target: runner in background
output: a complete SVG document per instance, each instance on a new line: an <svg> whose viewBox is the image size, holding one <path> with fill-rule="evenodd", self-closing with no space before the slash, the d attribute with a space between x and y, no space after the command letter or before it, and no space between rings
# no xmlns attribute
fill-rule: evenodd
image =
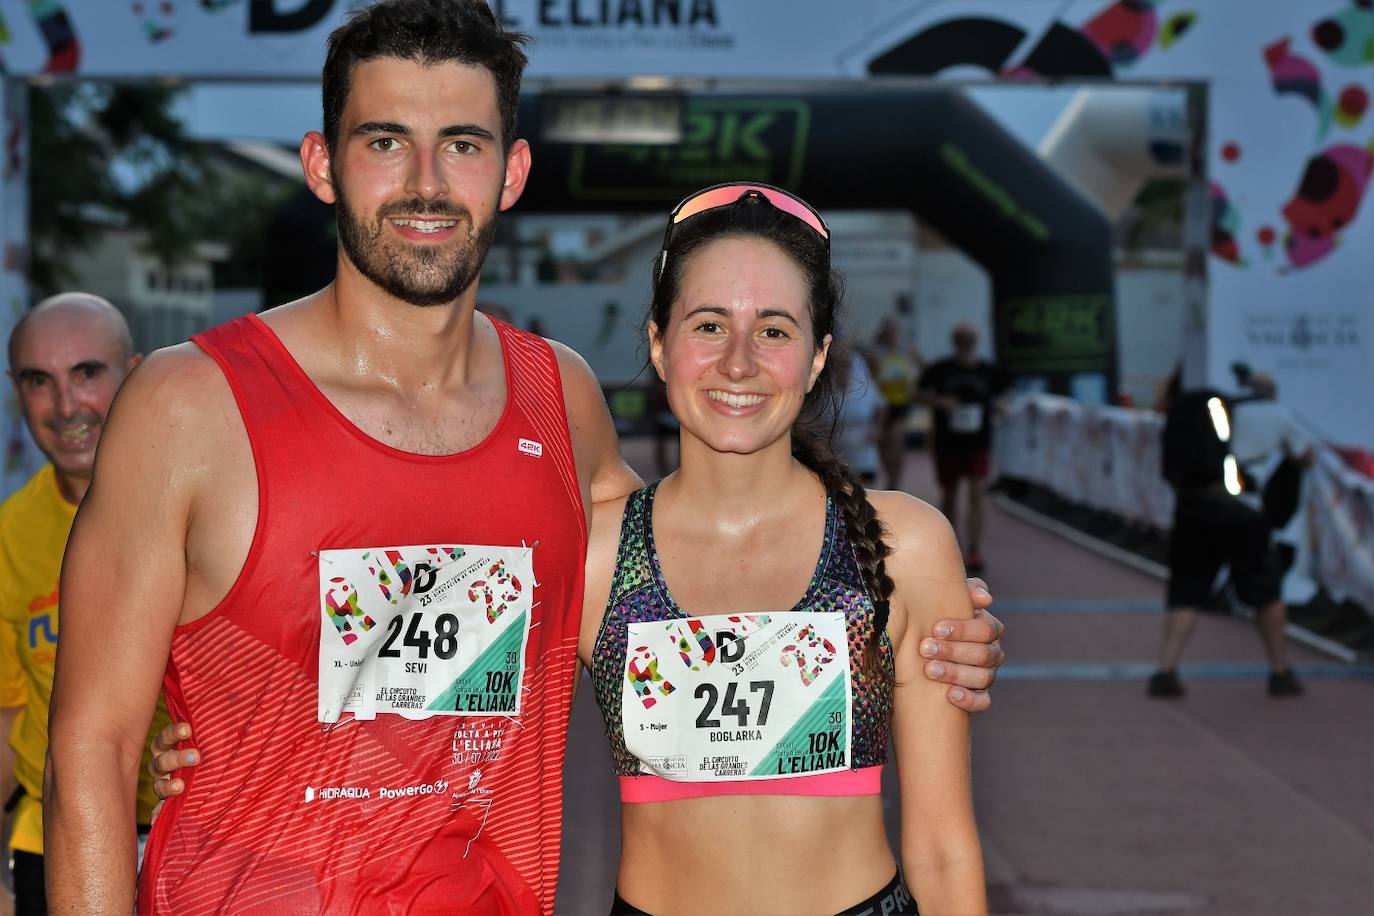
<svg viewBox="0 0 1374 916"><path fill-rule="evenodd" d="M884 407L883 398L870 374L866 360L858 352L842 348L837 343L828 362L835 390L839 393L836 423L833 441L836 452L855 472L865 487L876 486L880 462L878 450Z"/></svg>
<svg viewBox="0 0 1374 916"><path fill-rule="evenodd" d="M916 349L904 336L897 318L888 316L881 322L873 338L869 356L871 374L876 381L884 399L885 409L881 424L878 447L888 489L900 490L910 412L916 398L917 382L921 372L921 359Z"/></svg>
<svg viewBox="0 0 1374 916"><path fill-rule="evenodd" d="M4 688L0 705L12 708L16 699L24 703L5 730L4 795L7 810L13 812L13 831L10 837L17 913L27 916L48 911L44 888L45 856L42 816L44 760L48 742L48 718L59 629L59 575L72 521L89 488L96 449L113 398L129 370L138 362L124 317L108 301L89 294L66 293L41 302L18 321L9 338L9 371L27 427L48 462L0 507L0 672ZM146 833L156 798L145 775L138 786L138 833ZM158 702L152 725L153 734L168 723L165 708Z"/></svg>
<svg viewBox="0 0 1374 916"><path fill-rule="evenodd" d="M994 414L1000 409L1000 399L1010 386L1009 375L999 367L978 357L978 334L970 324L960 322L951 333L953 354L928 366L920 379L920 399L933 408L932 453L941 494L941 509L957 532L960 528L958 500L960 481L967 481L967 513L961 541L966 569L970 575L981 575L984 567L981 540L984 521L984 485L990 472Z"/></svg>
<svg viewBox="0 0 1374 916"><path fill-rule="evenodd" d="M612 913L917 913L985 913L983 869L971 800L967 718L921 675L918 645L937 619L971 614L957 543L948 523L930 506L901 491L866 492L858 476L831 452L828 439L834 396L827 360L841 302L829 258L829 230L808 204L772 186L737 183L703 189L673 210L657 266L648 328L651 360L682 428L680 469L655 485L594 507L579 655L592 672L622 799L622 848ZM890 735L900 762L901 854L895 858L885 835L880 783Z"/></svg>
<svg viewBox="0 0 1374 916"><path fill-rule="evenodd" d="M1169 400L1162 440L1163 475L1175 491L1175 507L1170 537L1166 619L1159 650L1159 667L1146 684L1149 697L1178 699L1187 693L1177 669L1203 612L1220 610L1214 587L1224 567L1237 598L1256 611L1255 623L1271 668L1266 690L1272 698L1301 696L1305 689L1287 663L1286 642L1287 607L1281 596L1284 564L1272 538L1271 523L1257 494L1245 494L1234 448L1251 447L1267 435L1263 427L1239 435L1241 408L1230 414L1224 397L1213 389L1175 390ZM1251 416L1263 423L1267 412L1261 408Z"/></svg>

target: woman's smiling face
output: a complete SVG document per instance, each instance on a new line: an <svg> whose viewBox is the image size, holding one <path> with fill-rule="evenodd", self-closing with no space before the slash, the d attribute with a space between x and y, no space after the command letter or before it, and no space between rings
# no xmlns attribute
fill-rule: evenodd
<svg viewBox="0 0 1374 916"><path fill-rule="evenodd" d="M788 437L806 396L823 367L830 340L827 336L819 349L815 346L808 291L802 268L776 244L752 236L724 237L703 246L683 265L680 292L665 328L650 324L650 356L656 370L666 384L670 406L681 423L683 434L697 439L716 451L749 454Z"/></svg>

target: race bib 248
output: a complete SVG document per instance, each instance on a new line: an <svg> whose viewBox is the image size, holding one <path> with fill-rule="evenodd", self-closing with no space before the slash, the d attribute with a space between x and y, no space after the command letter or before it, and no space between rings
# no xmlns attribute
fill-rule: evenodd
<svg viewBox="0 0 1374 916"><path fill-rule="evenodd" d="M319 553L320 613L319 688L318 721L335 723L345 711L365 720L384 712L418 719L438 715L519 715L525 650L531 621L533 581L532 548L461 545L424 545L346 550L324 550Z"/></svg>

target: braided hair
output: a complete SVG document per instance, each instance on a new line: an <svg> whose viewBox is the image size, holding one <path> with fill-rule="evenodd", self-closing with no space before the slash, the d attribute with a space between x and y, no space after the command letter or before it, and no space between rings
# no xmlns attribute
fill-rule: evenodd
<svg viewBox="0 0 1374 916"><path fill-rule="evenodd" d="M772 243L789 256L802 272L809 294L814 348L821 347L826 336L834 334L844 295L841 278L831 267L828 249L817 233L795 217L770 205L765 199L750 195L726 206L705 210L681 222L671 236L660 273L657 261L648 318L660 329L668 327L673 303L680 297L684 270L693 255L706 244L725 238L758 238ZM838 416L838 402L843 393L835 390L830 369L824 368L805 397L791 433L792 457L816 474L827 493L839 506L864 582L875 608L873 627L865 647L863 669L873 675L881 670L879 646L889 618L890 600L895 586L884 565L892 550L884 540L885 530L858 476L835 454L830 444Z"/></svg>

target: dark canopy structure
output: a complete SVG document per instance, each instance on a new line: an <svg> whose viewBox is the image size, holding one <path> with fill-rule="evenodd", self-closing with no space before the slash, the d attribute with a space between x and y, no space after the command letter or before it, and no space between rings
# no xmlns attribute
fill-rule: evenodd
<svg viewBox="0 0 1374 916"><path fill-rule="evenodd" d="M1051 390L1089 395L1096 387L1109 400L1117 382L1113 297L1112 228L1102 212L956 88L827 89L803 94L705 94L686 99L684 142L669 146L566 144L542 142L539 97L529 97L521 108L521 132L536 146L535 168L519 207L521 211L667 210L686 194L713 182L738 179L763 181L787 187L821 209L908 209L989 271L994 295L993 319L998 359L1017 376L1042 378Z"/></svg>
<svg viewBox="0 0 1374 916"><path fill-rule="evenodd" d="M685 98L683 142L666 145L558 143L543 136L544 97L527 94L520 111L520 132L534 145L534 170L517 212L667 211L684 196L708 184L738 179L768 182L794 191L821 209L905 209L938 231L990 273L996 358L1017 378L1038 381L1052 391L1108 401L1117 387L1113 287L1112 228L1102 212L956 88L822 89L804 94L702 94ZM333 271L333 236L301 231L301 220L329 221L329 209L309 198L295 203L268 256L274 304L319 287Z"/></svg>

